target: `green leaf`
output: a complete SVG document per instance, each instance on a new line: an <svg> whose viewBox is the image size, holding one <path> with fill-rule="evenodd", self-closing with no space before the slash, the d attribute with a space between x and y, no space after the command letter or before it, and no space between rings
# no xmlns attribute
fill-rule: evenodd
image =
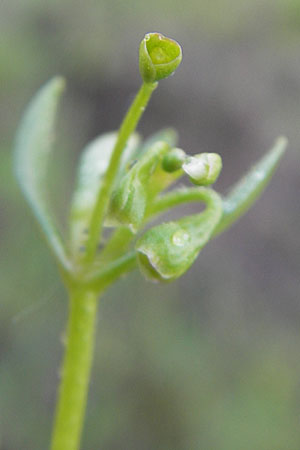
<svg viewBox="0 0 300 450"><path fill-rule="evenodd" d="M283 137L278 138L273 147L230 191L228 195L223 200L223 216L214 233L215 235L219 234L229 227L243 215L258 198L264 189L268 184L277 167L278 164L285 151L287 144L287 139Z"/></svg>
<svg viewBox="0 0 300 450"><path fill-rule="evenodd" d="M59 100L65 85L63 78L57 77L48 82L45 86L41 88L32 100L24 114L17 135L15 153L15 169L16 175L22 190L38 221L43 231L49 245L59 262L66 268L70 265L60 236L53 218L49 210L47 202L47 190L46 175L49 158L52 149L54 130L54 124Z"/></svg>
<svg viewBox="0 0 300 450"><path fill-rule="evenodd" d="M147 279L154 281L171 281L177 278L187 271L194 261L200 251L209 240L222 215L222 201L219 195L211 189L203 188L193 188L169 193L159 202L162 210L168 205L171 207L186 201L197 201L206 203L207 207L202 213L184 217L176 221L161 224L147 230L139 239L136 244L137 258L141 271Z"/></svg>
<svg viewBox="0 0 300 450"><path fill-rule="evenodd" d="M70 218L71 240L72 251L76 254L85 245L88 233L88 228L96 202L102 179L108 167L110 159L117 137L117 132L111 132L102 135L91 142L87 146L83 151L79 165L77 183L72 202ZM122 155L122 160L118 179L125 171L126 167L134 157L134 154L139 143L139 138L137 134L132 134Z"/></svg>

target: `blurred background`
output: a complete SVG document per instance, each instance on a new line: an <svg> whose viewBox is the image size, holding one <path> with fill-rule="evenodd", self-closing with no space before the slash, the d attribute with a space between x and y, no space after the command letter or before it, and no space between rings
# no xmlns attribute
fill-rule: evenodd
<svg viewBox="0 0 300 450"><path fill-rule="evenodd" d="M230 230L208 245L188 273L172 285L151 285L135 272L109 290L101 301L95 359L82 450L300 450L300 280L300 242L299 238L300 208L299 125L300 103L300 0L187 0L183 2L171 0L98 0L74 1L0 0L0 175L1 302L0 329L0 450L40 450L48 447L62 350L61 342L67 314L67 298L51 259L12 174L12 150L15 131L26 104L39 87L56 74L63 74L69 82L61 109L49 184L59 217L64 217L72 190L78 156L84 144L102 132L117 128L140 83L137 58L139 42L147 31L159 31L179 41L183 46L184 61L173 78L161 82L138 128L144 137L164 127L174 126L179 134L179 145L190 153L213 151L222 154L224 169L216 186L222 193L269 148L278 135L286 133L290 142L289 149L271 183L256 206Z"/></svg>

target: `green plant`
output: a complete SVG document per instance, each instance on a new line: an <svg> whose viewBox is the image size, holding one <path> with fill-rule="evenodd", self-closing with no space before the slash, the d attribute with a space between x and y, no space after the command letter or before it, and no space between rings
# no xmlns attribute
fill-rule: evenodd
<svg viewBox="0 0 300 450"><path fill-rule="evenodd" d="M159 80L172 74L181 62L182 54L178 43L157 33L148 33L142 41L140 47L140 67L143 83L118 132L102 135L87 146L82 155L79 167L78 178L70 209L69 234L63 241L47 202L47 189L45 178L49 154L52 148L52 136L58 102L64 87L64 79L57 77L50 81L36 94L24 115L17 137L15 168L20 185L42 229L45 238L54 256L70 298L70 311L64 359L51 450L78 450L83 421L93 352L96 313L99 298L110 285L123 275L138 267L147 279L155 281L172 281L188 270L200 251L207 242L233 224L255 201L269 181L286 147L286 138L279 138L273 147L227 195L223 197L210 187L216 180L222 168L221 156L213 153L204 153L191 157L176 146L176 134L171 130L162 130L143 143L134 131ZM178 220L153 226L144 231L145 226L155 217L172 208L187 202L201 202L206 206L204 211ZM185 174L196 187L175 188L164 192ZM104 239L103 232L107 227L112 230L108 239Z"/></svg>

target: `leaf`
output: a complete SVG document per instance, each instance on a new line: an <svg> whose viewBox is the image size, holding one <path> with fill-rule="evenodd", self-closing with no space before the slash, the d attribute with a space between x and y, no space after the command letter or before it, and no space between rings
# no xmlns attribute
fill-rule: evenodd
<svg viewBox="0 0 300 450"><path fill-rule="evenodd" d="M72 252L77 253L84 246L87 237L88 229L92 214L103 177L108 167L110 159L117 137L117 132L110 132L100 136L87 145L83 151L79 165L77 181L77 185L73 197L70 216L71 240ZM130 138L123 152L119 178L125 170L126 166L134 157L135 152L139 142L139 138L137 134L133 134Z"/></svg>
<svg viewBox="0 0 300 450"><path fill-rule="evenodd" d="M176 279L189 269L200 251L209 240L222 215L222 201L219 195L211 189L203 188L195 188L173 192L166 194L165 199L160 203L163 208L168 202L170 207L174 206L185 201L195 201L204 202L206 206L205 210L199 214L184 217L178 220L161 224L147 230L139 239L136 244L137 257L140 268L143 274L149 279L153 281L170 281Z"/></svg>
<svg viewBox="0 0 300 450"><path fill-rule="evenodd" d="M15 172L21 188L31 208L43 231L49 245L59 262L66 268L70 265L69 264L65 249L53 218L48 208L46 187L47 189L46 175L49 158L52 148L54 131L53 129L59 100L65 85L64 79L60 77L55 77L39 90L29 105L23 116L17 135L15 151Z"/></svg>
<svg viewBox="0 0 300 450"><path fill-rule="evenodd" d="M276 169L279 162L285 151L287 144L287 139L283 137L278 138L273 147L231 190L227 196L223 200L223 215L213 235L219 234L229 227L242 216L259 197L262 192L269 182Z"/></svg>

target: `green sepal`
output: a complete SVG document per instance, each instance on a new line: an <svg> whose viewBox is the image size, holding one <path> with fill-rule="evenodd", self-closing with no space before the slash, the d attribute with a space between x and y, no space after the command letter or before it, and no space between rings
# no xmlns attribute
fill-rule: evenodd
<svg viewBox="0 0 300 450"><path fill-rule="evenodd" d="M45 237L50 247L60 264L66 269L70 266L63 243L56 224L48 205L47 196L47 173L49 158L53 148L54 126L57 111L58 103L65 86L65 82L63 78L59 77L55 77L39 90L30 103L25 112L19 128L17 134L15 150L15 170L18 181L23 192L31 208L43 231Z"/></svg>
<svg viewBox="0 0 300 450"><path fill-rule="evenodd" d="M209 240L222 215L222 201L219 195L213 190L204 188L199 188L198 193L198 201L206 202L207 206L203 213L185 217L177 221L162 224L154 227L146 231L136 243L137 258L141 271L147 279L154 281L171 281L177 278L187 271L194 261L202 248ZM192 194L195 195L195 189Z"/></svg>
<svg viewBox="0 0 300 450"><path fill-rule="evenodd" d="M228 228L244 214L259 197L268 184L276 169L286 149L288 141L285 137L281 137L276 140L274 145L261 160L256 163L253 167L237 184L232 187L230 191L223 199L223 213L222 218L214 233L215 235L219 234Z"/></svg>
<svg viewBox="0 0 300 450"><path fill-rule="evenodd" d="M71 205L70 218L71 244L73 252L78 253L85 244L88 233L88 229L91 218L96 202L101 183L108 167L111 156L118 134L117 132L109 132L98 137L87 145L82 153L78 169L77 181ZM133 134L130 138L123 152L118 178L122 177L126 170L126 167L133 158L140 141L138 134Z"/></svg>
<svg viewBox="0 0 300 450"><path fill-rule="evenodd" d="M168 77L177 69L182 59L182 51L180 46L177 42L158 33L147 33L141 43L139 53L139 65L142 78L145 83L152 83Z"/></svg>
<svg viewBox="0 0 300 450"><path fill-rule="evenodd" d="M149 191L148 186L153 183L152 176L158 166L161 164L163 157L170 149L169 145L164 142L156 142L133 166L125 176L121 180L115 191L113 193L108 216L105 223L109 226L125 225L130 227L131 231L135 233L143 222L149 198Z"/></svg>

